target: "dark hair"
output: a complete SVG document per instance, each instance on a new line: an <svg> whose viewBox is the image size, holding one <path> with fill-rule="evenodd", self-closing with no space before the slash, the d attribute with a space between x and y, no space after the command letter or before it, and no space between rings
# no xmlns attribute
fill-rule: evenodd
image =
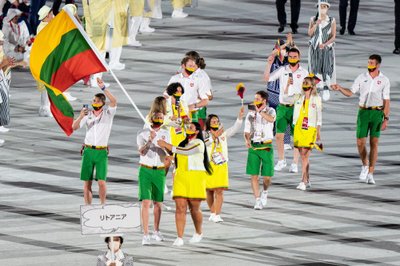
<svg viewBox="0 0 400 266"><path fill-rule="evenodd" d="M372 60L377 60L375 61L379 64L381 64L382 60L381 56L377 54L373 54L369 56L369 59Z"/></svg>
<svg viewBox="0 0 400 266"><path fill-rule="evenodd" d="M262 98L266 100L267 103L268 101L268 93L266 91L260 90L261 91L257 91L256 94L260 95L261 97Z"/></svg>
<svg viewBox="0 0 400 266"><path fill-rule="evenodd" d="M106 237L105 239L105 243L109 244L110 241L111 243L111 238L110 237ZM121 246L123 243L123 237L121 236L114 236L117 237L120 239Z"/></svg>
<svg viewBox="0 0 400 266"><path fill-rule="evenodd" d="M207 148L205 146L203 157L204 157L203 162L205 168L208 174L211 175L213 171L212 172L212 168L209 162L209 160L207 152ZM199 139L204 142L203 134L202 133L202 129L200 124L196 122L191 122L191 124L195 125L196 129L199 133L197 135L197 139ZM184 147L188 144L189 140L189 139L187 136L179 145L179 147ZM175 153L175 164L176 168L178 167L178 163L177 156Z"/></svg>
<svg viewBox="0 0 400 266"><path fill-rule="evenodd" d="M214 114L209 114L206 120L205 124L206 128L206 132L207 131L211 130L211 119L215 117L218 119L220 118L216 115Z"/></svg>
<svg viewBox="0 0 400 266"><path fill-rule="evenodd" d="M291 52L299 53L298 54L300 57L300 53L299 49L298 49L294 47L293 47L289 49L288 54Z"/></svg>
<svg viewBox="0 0 400 266"><path fill-rule="evenodd" d="M171 96L177 92L179 86L182 90L182 94L184 94L184 87L180 84L182 83L177 82L175 83L173 83L169 84L166 90L167 94L170 96Z"/></svg>
<svg viewBox="0 0 400 266"><path fill-rule="evenodd" d="M97 93L95 96L95 97L100 99L103 103L104 105L106 101L106 97L105 94L101 93Z"/></svg>
<svg viewBox="0 0 400 266"><path fill-rule="evenodd" d="M206 66L204 58L200 57L200 54L198 52L194 51L190 51L185 54L185 55L191 59L195 61L196 65L201 69L205 69Z"/></svg>

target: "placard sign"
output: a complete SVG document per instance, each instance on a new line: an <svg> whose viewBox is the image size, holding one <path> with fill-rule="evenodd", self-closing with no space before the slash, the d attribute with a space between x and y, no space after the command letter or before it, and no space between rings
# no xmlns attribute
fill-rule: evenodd
<svg viewBox="0 0 400 266"><path fill-rule="evenodd" d="M140 209L137 204L127 203L122 203L120 204L94 205L81 205L80 211L81 213L81 231L82 235L105 234L113 234L133 232L138 232L141 228Z"/></svg>

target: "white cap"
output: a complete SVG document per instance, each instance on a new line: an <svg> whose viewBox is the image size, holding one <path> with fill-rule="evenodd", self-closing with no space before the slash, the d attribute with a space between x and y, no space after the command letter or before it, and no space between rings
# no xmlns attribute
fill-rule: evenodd
<svg viewBox="0 0 400 266"><path fill-rule="evenodd" d="M39 19L40 21L44 19L51 11L51 8L45 5L39 10L38 15L39 15Z"/></svg>
<svg viewBox="0 0 400 266"><path fill-rule="evenodd" d="M5 17L6 22L10 22L14 17L19 16L23 13L19 10L14 8L10 8L7 13L6 19Z"/></svg>

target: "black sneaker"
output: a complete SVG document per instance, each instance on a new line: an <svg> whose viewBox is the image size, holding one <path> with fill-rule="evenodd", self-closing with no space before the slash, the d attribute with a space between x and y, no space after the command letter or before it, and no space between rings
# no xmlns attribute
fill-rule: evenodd
<svg viewBox="0 0 400 266"><path fill-rule="evenodd" d="M394 48L393 54L400 54L400 48L396 48L395 50Z"/></svg>
<svg viewBox="0 0 400 266"><path fill-rule="evenodd" d="M278 29L279 34L280 33L284 31L284 25L280 25Z"/></svg>
<svg viewBox="0 0 400 266"><path fill-rule="evenodd" d="M345 28L341 28L340 31L340 35L344 35L345 31Z"/></svg>
<svg viewBox="0 0 400 266"><path fill-rule="evenodd" d="M357 34L353 31L355 30L348 30L348 33L351 35L355 35Z"/></svg>

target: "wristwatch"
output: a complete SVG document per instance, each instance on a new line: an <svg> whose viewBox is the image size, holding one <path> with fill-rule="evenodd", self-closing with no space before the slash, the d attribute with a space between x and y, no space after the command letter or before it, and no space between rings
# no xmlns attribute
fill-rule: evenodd
<svg viewBox="0 0 400 266"><path fill-rule="evenodd" d="M389 121L389 116L385 116L384 119L385 120Z"/></svg>

